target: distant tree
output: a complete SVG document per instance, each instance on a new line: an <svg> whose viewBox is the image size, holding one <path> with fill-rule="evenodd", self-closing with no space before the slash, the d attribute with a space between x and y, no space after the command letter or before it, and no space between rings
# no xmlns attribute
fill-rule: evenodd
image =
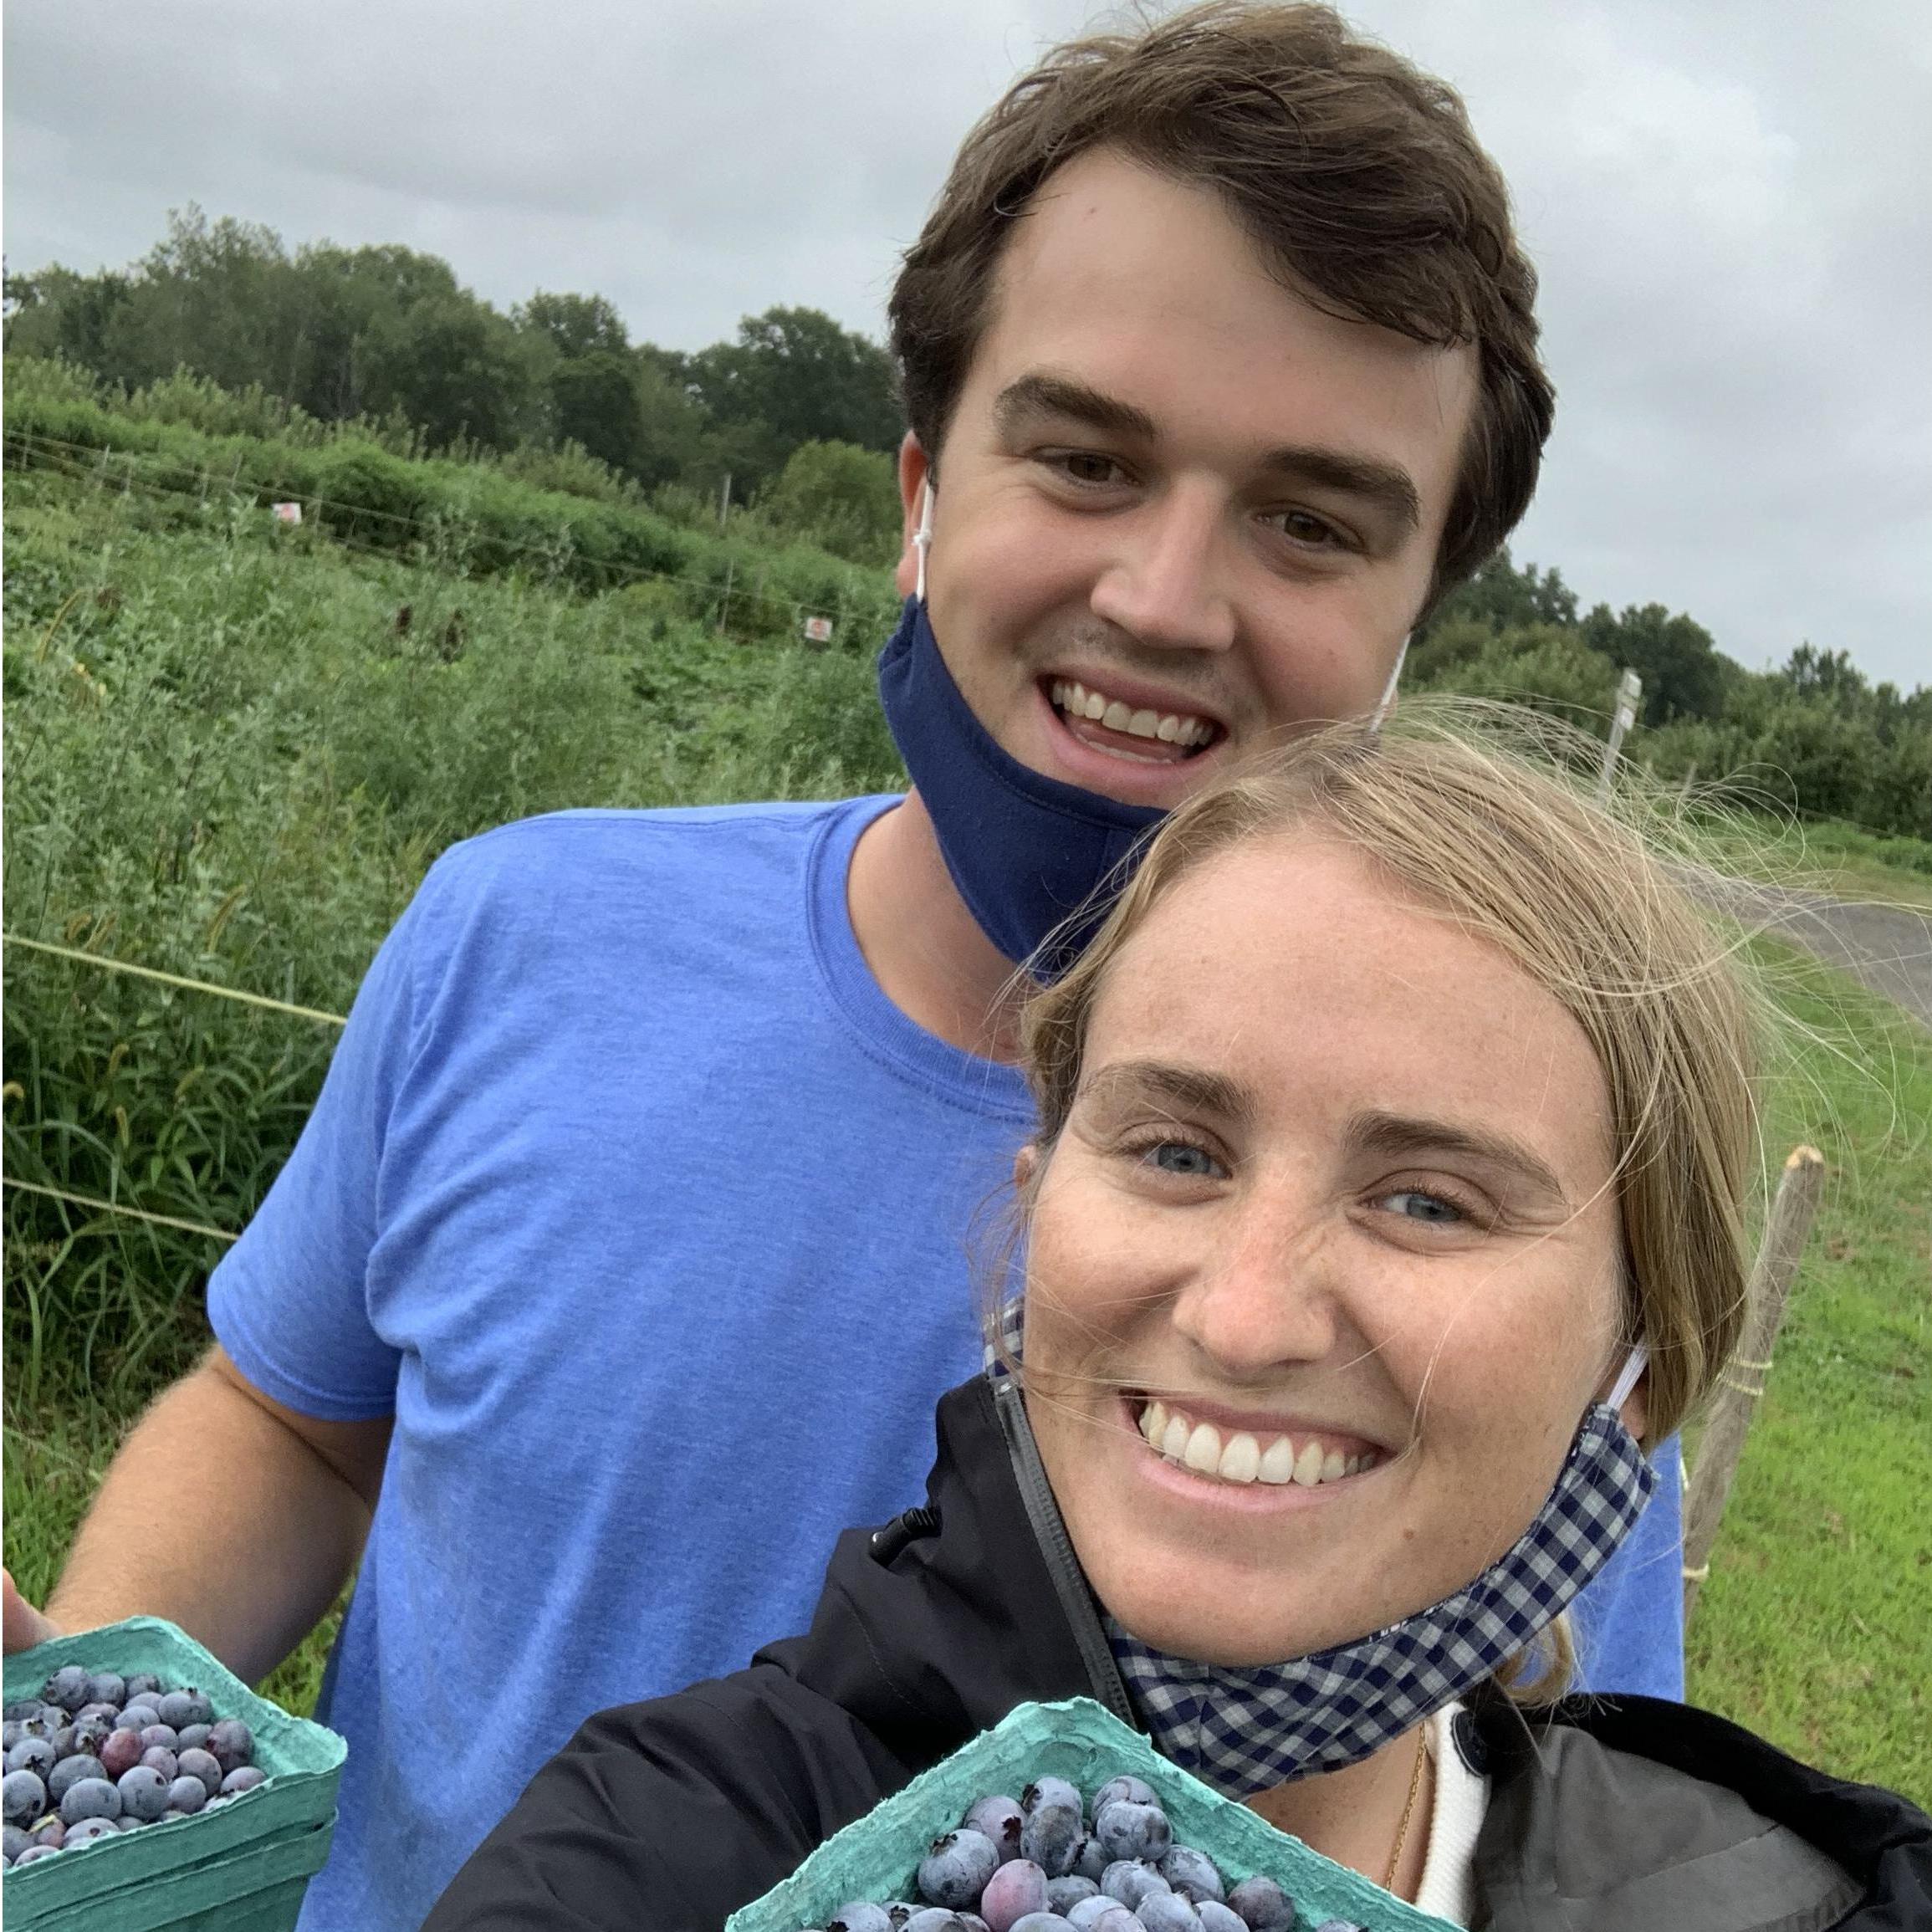
<svg viewBox="0 0 1932 1932"><path fill-rule="evenodd" d="M1621 667L1634 669L1643 680L1641 718L1648 725L1659 725L1677 718L1714 718L1722 711L1733 669L1718 653L1710 632L1686 615L1671 615L1663 605L1653 603L1641 607L1633 606L1614 616L1607 605L1596 606L1582 621L1580 636L1593 648Z"/></svg>
<svg viewBox="0 0 1932 1932"><path fill-rule="evenodd" d="M544 336L564 358L576 359L600 353L623 357L631 348L626 325L612 304L603 297L539 291L512 313L514 321Z"/></svg>
<svg viewBox="0 0 1932 1932"><path fill-rule="evenodd" d="M1484 624L1493 631L1536 624L1572 626L1577 620L1577 600L1555 568L1541 574L1534 563L1517 570L1505 545L1488 560L1469 580L1448 595L1422 629L1424 636L1442 626L1471 621Z"/></svg>
<svg viewBox="0 0 1932 1932"><path fill-rule="evenodd" d="M718 426L755 432L739 443L740 458L754 473L747 481L760 483L777 472L794 449L807 441L838 442L879 451L895 449L904 428L889 357L881 347L814 309L776 307L741 322L735 342L717 344L682 360L677 373Z"/></svg>
<svg viewBox="0 0 1932 1932"><path fill-rule="evenodd" d="M780 528L807 538L849 560L876 565L888 562L897 553L901 509L894 463L886 453L845 443L811 440L793 450L779 478L760 499L760 506Z"/></svg>

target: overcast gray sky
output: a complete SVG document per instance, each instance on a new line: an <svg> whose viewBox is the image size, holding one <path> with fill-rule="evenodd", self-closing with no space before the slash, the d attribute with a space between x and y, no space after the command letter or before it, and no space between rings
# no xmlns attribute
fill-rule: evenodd
<svg viewBox="0 0 1932 1932"><path fill-rule="evenodd" d="M5 13L5 250L10 267L120 265L147 250L176 205L266 222L294 243L398 241L446 256L463 279L502 307L541 287L609 295L638 338L696 348L774 303L812 304L877 337L892 273L965 129L1043 45L1109 15L1080 0L8 0ZM1743 0L1353 0L1352 20L1457 84L1515 188L1522 228L1543 275L1542 316L1561 406L1539 496L1514 544L1517 558L1557 565L1586 602L1664 602L1705 622L1730 655L1757 667L1808 638L1905 686L1932 682L1932 16L1924 0L1775 6Z"/></svg>

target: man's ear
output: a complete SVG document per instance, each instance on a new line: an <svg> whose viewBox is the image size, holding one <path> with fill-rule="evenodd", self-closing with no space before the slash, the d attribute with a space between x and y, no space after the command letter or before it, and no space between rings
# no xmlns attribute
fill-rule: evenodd
<svg viewBox="0 0 1932 1932"><path fill-rule="evenodd" d="M902 598L913 594L918 573L917 552L912 539L919 526L922 489L930 482L930 464L917 436L908 429L901 443L897 461L897 477L902 506L902 545L895 575L897 588Z"/></svg>

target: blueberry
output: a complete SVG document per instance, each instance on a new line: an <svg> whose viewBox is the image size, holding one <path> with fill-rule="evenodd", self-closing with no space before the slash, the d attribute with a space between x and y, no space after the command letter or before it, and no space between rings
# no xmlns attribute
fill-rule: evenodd
<svg viewBox="0 0 1932 1932"><path fill-rule="evenodd" d="M18 1720L9 1720L0 1725L0 1756L10 1752L23 1738L32 1734L27 1732L22 1721Z"/></svg>
<svg viewBox="0 0 1932 1932"><path fill-rule="evenodd" d="M207 1751L191 1747L180 1753L177 1761L177 1776L196 1777L205 1786L207 1795L212 1797L219 1792L225 1772L217 1760ZM859 1932L859 1928L852 1928L851 1932Z"/></svg>
<svg viewBox="0 0 1932 1932"><path fill-rule="evenodd" d="M997 1847L991 1839L975 1829L961 1827L945 1832L933 1841L918 1869L917 1883L920 1895L931 1903L955 1911L973 1906L1001 1862Z"/></svg>
<svg viewBox="0 0 1932 1932"><path fill-rule="evenodd" d="M1176 1843L1161 1860L1160 1869L1175 1892L1197 1904L1204 1900L1225 1902L1225 1889L1219 1870L1204 1853L1190 1847Z"/></svg>
<svg viewBox="0 0 1932 1932"><path fill-rule="evenodd" d="M1212 1899L1206 1899L1196 1902L1195 1909L1204 1932L1245 1932L1245 1922L1224 1904Z"/></svg>
<svg viewBox="0 0 1932 1932"><path fill-rule="evenodd" d="M1201 1923L1193 1904L1176 1892L1150 1893L1143 1899L1136 1912L1146 1932L1201 1932Z"/></svg>
<svg viewBox="0 0 1932 1932"><path fill-rule="evenodd" d="M59 1812L64 1823L70 1827L89 1818L118 1819L123 1805L118 1786L98 1776L81 1778L67 1787L59 1802Z"/></svg>
<svg viewBox="0 0 1932 1932"><path fill-rule="evenodd" d="M1056 1914L1043 1911L1028 1914L1015 1922L1009 1932L1069 1932L1068 1921Z"/></svg>
<svg viewBox="0 0 1932 1932"><path fill-rule="evenodd" d="M90 1699L73 1715L76 1723L93 1719L104 1719L110 1724L119 1714L120 1705L119 1702L107 1702Z"/></svg>
<svg viewBox="0 0 1932 1932"><path fill-rule="evenodd" d="M1227 1904L1239 1916L1250 1932L1292 1932L1296 1915L1296 1905L1275 1881L1260 1874L1241 1881L1228 1894Z"/></svg>
<svg viewBox="0 0 1932 1932"><path fill-rule="evenodd" d="M1081 1812L1077 1792L1061 1781L1041 1781L1059 1786L1060 1791L1021 1801L1026 1812L1021 1837L1022 1856L1039 1864L1050 1878L1068 1874L1083 1845ZM1031 1786L1030 1795L1040 1793L1042 1786ZM1071 1802L1059 1795L1061 1791L1070 1795Z"/></svg>
<svg viewBox="0 0 1932 1932"><path fill-rule="evenodd" d="M58 1760L54 1745L44 1738L29 1735L21 1738L5 1755L4 1771L10 1773L24 1770L33 1771L44 1780Z"/></svg>
<svg viewBox="0 0 1932 1932"><path fill-rule="evenodd" d="M125 1701L144 1700L150 1697L158 1699L162 1689L159 1679L151 1674L141 1673L125 1677Z"/></svg>
<svg viewBox="0 0 1932 1932"><path fill-rule="evenodd" d="M130 1700L115 1721L116 1728L125 1728L138 1730L160 1724L161 1720L156 1705L147 1702L135 1702Z"/></svg>
<svg viewBox="0 0 1932 1932"><path fill-rule="evenodd" d="M89 1701L90 1674L79 1665L66 1665L57 1670L48 1679L41 1693L44 1700L58 1705L69 1713L76 1712Z"/></svg>
<svg viewBox="0 0 1932 1932"><path fill-rule="evenodd" d="M903 1932L966 1932L964 1921L959 1914L943 1908L928 1907L914 1912L906 1922Z"/></svg>
<svg viewBox="0 0 1932 1932"><path fill-rule="evenodd" d="M1126 1909L1116 1899L1096 1890L1092 1896L1082 1899L1068 1909L1066 1914L1076 1932L1089 1932L1101 1914L1109 1911L1125 1912Z"/></svg>
<svg viewBox="0 0 1932 1932"><path fill-rule="evenodd" d="M164 1781L171 1782L180 1773L177 1754L164 1746L155 1746L143 1752L140 1763L141 1766L153 1770L162 1776Z"/></svg>
<svg viewBox="0 0 1932 1932"><path fill-rule="evenodd" d="M1108 1781L1096 1791L1092 1802L1093 1815L1097 1818L1098 1813L1107 1803L1121 1798L1137 1804L1157 1804L1159 1799L1153 1788L1140 1778L1123 1774Z"/></svg>
<svg viewBox="0 0 1932 1932"><path fill-rule="evenodd" d="M212 1726L203 1724L197 1724L181 1727L178 1734L178 1748L185 1749L205 1746Z"/></svg>
<svg viewBox="0 0 1932 1932"><path fill-rule="evenodd" d="M895 1932L901 1932L912 1916L921 1909L905 1901L887 1901L882 1908L892 1923Z"/></svg>
<svg viewBox="0 0 1932 1932"><path fill-rule="evenodd" d="M264 1781L266 1774L260 1769L251 1766L238 1767L223 1778L218 1795L233 1797L253 1789Z"/></svg>
<svg viewBox="0 0 1932 1932"><path fill-rule="evenodd" d="M1123 1859L1109 1863L1101 1882L1101 1892L1122 1903L1129 1911L1137 1911L1142 1899L1151 1894L1172 1889L1155 1866L1138 1860Z"/></svg>
<svg viewBox="0 0 1932 1932"><path fill-rule="evenodd" d="M32 1769L21 1769L8 1771L0 1781L0 1816L6 1823L27 1827L47 1810L49 1794L46 1782Z"/></svg>
<svg viewBox="0 0 1932 1932"><path fill-rule="evenodd" d="M243 1720L230 1719L213 1724L207 1732L205 1747L221 1765L224 1773L253 1762L253 1740L248 1726Z"/></svg>
<svg viewBox="0 0 1932 1932"><path fill-rule="evenodd" d="M1158 1807L1117 1799L1107 1806L1095 1819L1094 1834L1112 1859L1143 1858L1158 1860L1166 1853L1172 1843L1172 1830L1165 1813Z"/></svg>
<svg viewBox="0 0 1932 1932"><path fill-rule="evenodd" d="M1071 1874L1091 1879L1097 1886L1111 1861L1097 1839L1089 1837L1083 1840L1071 1869Z"/></svg>
<svg viewBox="0 0 1932 1932"><path fill-rule="evenodd" d="M8 1724L20 1722L39 1715L43 1701L38 1698L8 1702L0 1710L0 1718Z"/></svg>
<svg viewBox="0 0 1932 1932"><path fill-rule="evenodd" d="M892 1921L885 1907L866 1901L855 1901L841 1907L838 1912L826 1920L825 1932L893 1932Z"/></svg>
<svg viewBox="0 0 1932 1932"><path fill-rule="evenodd" d="M63 1730L53 1740L58 1755L65 1756L79 1753L98 1756L100 1747L113 1733L113 1720L105 1716L78 1718L72 1725Z"/></svg>
<svg viewBox="0 0 1932 1932"><path fill-rule="evenodd" d="M117 1825L115 1821L105 1817L95 1817L83 1819L67 1828L64 1848L69 1849L117 1834Z"/></svg>
<svg viewBox="0 0 1932 1932"><path fill-rule="evenodd" d="M75 1782L91 1780L110 1782L102 1761L89 1755L75 1755L59 1761L47 1781L49 1798L57 1805Z"/></svg>
<svg viewBox="0 0 1932 1932"><path fill-rule="evenodd" d="M57 1849L63 1847L66 1833L66 1827L57 1814L50 1813L28 1829L28 1836L33 1843Z"/></svg>
<svg viewBox="0 0 1932 1932"><path fill-rule="evenodd" d="M27 1831L20 1826L8 1822L0 1831L0 1851L9 1863L18 1858L33 1842Z"/></svg>
<svg viewBox="0 0 1932 1932"><path fill-rule="evenodd" d="M31 1845L13 1862L17 1866L23 1866L53 1857L59 1848L44 1844Z"/></svg>
<svg viewBox="0 0 1932 1932"><path fill-rule="evenodd" d="M981 1832L994 1843L1003 1862L1020 1858L1024 1816L1020 1806L1010 1797L994 1794L978 1799L966 1813L962 1823Z"/></svg>
<svg viewBox="0 0 1932 1932"><path fill-rule="evenodd" d="M141 1761L145 1750L138 1731L117 1730L111 1732L99 1747L98 1759L106 1776L116 1780L125 1771Z"/></svg>
<svg viewBox="0 0 1932 1932"><path fill-rule="evenodd" d="M211 1795L202 1780L192 1775L183 1775L174 1779L168 1786L166 1795L166 1809L171 1814L190 1815L202 1810Z"/></svg>
<svg viewBox="0 0 1932 1932"><path fill-rule="evenodd" d="M1043 1805L1071 1808L1084 1816L1084 1802L1078 1790L1066 1780L1047 1775L1030 1784L1021 1795L1020 1803L1023 1812L1029 1816Z"/></svg>
<svg viewBox="0 0 1932 1932"><path fill-rule="evenodd" d="M143 1762L125 1772L117 1782L123 1815L144 1822L157 1820L167 1808L171 1777L164 1775L161 1768Z"/></svg>
<svg viewBox="0 0 1932 1932"><path fill-rule="evenodd" d="M1067 1915L1071 1907L1085 1900L1099 1896L1098 1885L1094 1880L1071 1874L1048 1881L1046 1891L1048 1909L1064 1916Z"/></svg>
<svg viewBox="0 0 1932 1932"><path fill-rule="evenodd" d="M116 1710L126 1701L128 1694L126 1679L114 1672L101 1672L90 1676L89 1686L89 1701L106 1705Z"/></svg>
<svg viewBox="0 0 1932 1932"><path fill-rule="evenodd" d="M1000 1865L987 1881L978 1909L993 1932L1008 1932L1020 1919L1047 1910L1048 1879L1039 1864L1027 1858L1016 1858Z"/></svg>
<svg viewBox="0 0 1932 1932"><path fill-rule="evenodd" d="M177 1748L178 1734L174 1728L163 1721L143 1728L138 1735L144 1750L160 1746L172 1750Z"/></svg>

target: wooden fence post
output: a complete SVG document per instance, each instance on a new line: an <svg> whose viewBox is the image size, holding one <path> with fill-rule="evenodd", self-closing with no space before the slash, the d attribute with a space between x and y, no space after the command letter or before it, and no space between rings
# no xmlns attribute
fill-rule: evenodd
<svg viewBox="0 0 1932 1932"><path fill-rule="evenodd" d="M1802 1144L1787 1157L1750 1280L1744 1331L1737 1352L1722 1374L1688 1483L1684 1501L1684 1619L1689 1625L1753 1416L1770 1369L1776 1337L1821 1195L1825 1161L1817 1148Z"/></svg>

